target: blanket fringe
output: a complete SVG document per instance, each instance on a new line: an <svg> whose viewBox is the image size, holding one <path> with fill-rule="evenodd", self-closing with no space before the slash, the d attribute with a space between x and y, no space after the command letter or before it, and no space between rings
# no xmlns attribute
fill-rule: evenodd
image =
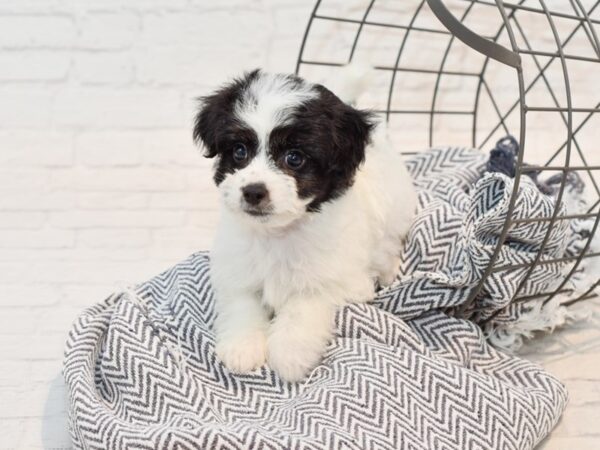
<svg viewBox="0 0 600 450"><path fill-rule="evenodd" d="M540 332L551 333L556 329L573 323L591 319L593 313L592 309L584 305L568 307L561 304L563 299L557 297L545 305L540 302L534 306L531 310L521 315L518 321L504 324L490 324L485 330L486 337L492 345L505 351L512 353L516 353L523 345L526 340L533 338L535 334Z"/></svg>

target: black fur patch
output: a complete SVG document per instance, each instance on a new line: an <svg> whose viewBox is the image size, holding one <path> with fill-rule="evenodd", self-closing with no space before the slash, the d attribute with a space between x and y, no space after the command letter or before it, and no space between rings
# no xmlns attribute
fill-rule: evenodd
<svg viewBox="0 0 600 450"><path fill-rule="evenodd" d="M298 193L301 198L315 198L308 206L308 211L317 211L322 203L336 198L344 192L353 184L355 172L365 157L365 148L369 140L373 125L370 113L358 110L346 104L323 86L315 85L319 96L299 106L294 113L292 122L288 125L274 129L270 136L270 151L278 166L296 179ZM308 156L308 161L300 171L293 171L286 168L283 162L283 157L289 149L296 149Z"/></svg>
<svg viewBox="0 0 600 450"><path fill-rule="evenodd" d="M235 105L252 81L256 80L260 74L260 70L255 70L228 84L211 95L201 98L201 108L196 117L193 135L195 142L202 141L206 149L205 157L210 158L220 155L220 159L214 174L214 182L219 185L228 173L232 173L248 164L255 155L258 144L258 139L255 132L237 120L233 114ZM233 159L233 148L236 143L243 143L248 149L251 154L245 164L241 165L236 163Z"/></svg>

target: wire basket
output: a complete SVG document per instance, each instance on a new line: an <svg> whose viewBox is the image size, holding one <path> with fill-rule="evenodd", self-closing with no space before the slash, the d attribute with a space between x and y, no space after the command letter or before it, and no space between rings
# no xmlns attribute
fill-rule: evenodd
<svg viewBox="0 0 600 450"><path fill-rule="evenodd" d="M596 28L600 25L600 1L570 0L516 0L512 3L498 0L336 0L319 0L314 7L301 45L296 68L298 74L313 79L329 77L342 66L356 59L367 61L377 69L376 77L363 105L385 116L394 141L408 155L439 144L468 144L487 151L504 135L516 135L521 146L516 167L515 181L508 215L490 263L470 301L475 299L488 276L497 269L495 263L508 232L514 224L537 221L549 223L545 237L512 301L532 300L532 295L524 296L521 290L538 265L568 262L566 278L554 289L534 295L545 304L559 294L569 293L568 281L579 269L584 259L600 256L589 248L600 219L600 191L597 176L600 165L600 111L600 45ZM512 220L520 178L532 171L543 176L562 175L555 197L554 213L546 218ZM577 255L551 260L542 258L552 229L558 221L593 220L587 241ZM587 186L587 211L583 214L560 215L560 205L565 194L566 181L570 173L577 173ZM600 280L596 280L583 292L569 300L569 304L595 296L594 291Z"/></svg>

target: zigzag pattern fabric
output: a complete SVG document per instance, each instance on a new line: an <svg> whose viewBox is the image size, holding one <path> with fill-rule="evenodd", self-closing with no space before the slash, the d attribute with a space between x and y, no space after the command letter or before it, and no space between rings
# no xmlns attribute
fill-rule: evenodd
<svg viewBox="0 0 600 450"><path fill-rule="evenodd" d="M569 256L585 242L591 223L558 221L549 229L549 221L518 222L511 226L494 264L494 269L484 278L506 221L515 181L504 174L486 172L487 155L468 148L433 149L416 156L407 163L419 194L420 205L416 220L407 238L399 277L393 285L379 292L377 303L380 307L405 319L416 317L431 309L452 308L452 313L479 323L485 323L488 330L509 322L514 323L537 307L536 302L511 302L517 292L521 298L552 290L564 277L565 262L537 264L527 277L530 267L540 249L544 248L540 262ZM555 205L555 196L543 194L534 179L523 175L515 195L513 219L540 219L553 216ZM580 201L583 188L574 180L567 180L566 191ZM469 304L465 304L483 277L483 286L476 299ZM558 215L564 215L567 207L560 203Z"/></svg>
<svg viewBox="0 0 600 450"><path fill-rule="evenodd" d="M483 174L487 155L464 148L435 149L412 158L408 164L420 194L420 211L406 244L401 273L396 284L381 291L373 303L346 306L337 313L335 338L328 347L324 360L303 383L284 383L266 366L246 375L231 375L215 356L213 326L214 316L208 253L200 252L132 290L114 295L83 312L71 330L66 349L64 376L68 387L70 422L74 448L91 449L532 449L556 424L568 400L564 385L538 366L490 347L478 325L455 313L468 298L473 285L483 274L504 220L513 180L501 174ZM511 307L505 303L522 278L522 270L494 273L476 303L484 318L493 312ZM500 255L500 265L528 261L547 230L537 223L515 227ZM525 179L518 192L516 213L530 218L546 212L553 203ZM544 288L561 269L550 264L525 286L524 293ZM565 231L560 229L549 238L549 255L565 253Z"/></svg>

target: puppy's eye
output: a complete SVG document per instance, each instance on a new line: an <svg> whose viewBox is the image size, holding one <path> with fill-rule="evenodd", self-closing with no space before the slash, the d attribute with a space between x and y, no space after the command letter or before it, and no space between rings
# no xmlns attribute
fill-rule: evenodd
<svg viewBox="0 0 600 450"><path fill-rule="evenodd" d="M234 145L233 150L233 158L235 162L240 163L244 162L248 157L248 151L245 145L240 143L238 143Z"/></svg>
<svg viewBox="0 0 600 450"><path fill-rule="evenodd" d="M298 170L303 167L306 161L306 156L301 152L297 150L289 150L286 154L284 159L286 166L293 170Z"/></svg>

